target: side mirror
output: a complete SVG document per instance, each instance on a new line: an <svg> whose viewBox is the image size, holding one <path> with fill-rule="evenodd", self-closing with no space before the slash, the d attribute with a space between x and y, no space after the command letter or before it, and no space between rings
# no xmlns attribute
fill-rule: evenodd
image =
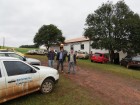
<svg viewBox="0 0 140 105"><path fill-rule="evenodd" d="M23 61L26 61L26 57L25 58L24 56Z"/></svg>
<svg viewBox="0 0 140 105"><path fill-rule="evenodd" d="M36 70L32 69L31 72L32 73L36 73Z"/></svg>

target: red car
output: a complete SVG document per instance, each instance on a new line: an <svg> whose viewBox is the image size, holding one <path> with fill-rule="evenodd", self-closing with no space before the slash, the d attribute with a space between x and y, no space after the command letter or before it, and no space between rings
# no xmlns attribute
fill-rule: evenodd
<svg viewBox="0 0 140 105"><path fill-rule="evenodd" d="M100 53L96 53L92 55L91 58L91 62L94 62L92 61L102 63L107 63L109 60L106 54Z"/></svg>

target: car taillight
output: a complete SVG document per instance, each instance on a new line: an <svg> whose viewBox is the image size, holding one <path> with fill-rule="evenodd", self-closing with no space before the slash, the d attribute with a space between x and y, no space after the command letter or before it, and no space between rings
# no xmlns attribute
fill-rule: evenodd
<svg viewBox="0 0 140 105"><path fill-rule="evenodd" d="M133 64L139 64L140 62L134 61L130 62Z"/></svg>

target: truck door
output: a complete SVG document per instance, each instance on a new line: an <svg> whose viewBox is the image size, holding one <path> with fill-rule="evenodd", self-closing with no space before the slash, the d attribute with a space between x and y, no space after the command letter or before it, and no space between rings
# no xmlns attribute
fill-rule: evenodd
<svg viewBox="0 0 140 105"><path fill-rule="evenodd" d="M2 67L0 65L0 103L4 102L6 100L4 100L6 97L6 90L5 77L3 74Z"/></svg>
<svg viewBox="0 0 140 105"><path fill-rule="evenodd" d="M4 61L4 63L7 73L8 76L6 82L7 80L7 86L8 90L7 94L11 96L11 95L17 97L21 96L22 95L26 94L31 91L33 91L39 88L39 74L34 70L33 69L33 68L26 64L20 61Z"/></svg>

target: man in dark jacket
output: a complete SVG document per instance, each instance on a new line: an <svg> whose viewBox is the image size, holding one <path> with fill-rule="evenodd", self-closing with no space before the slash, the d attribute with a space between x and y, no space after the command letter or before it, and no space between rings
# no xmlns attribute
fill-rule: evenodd
<svg viewBox="0 0 140 105"><path fill-rule="evenodd" d="M68 65L69 63L68 68L68 75L70 72L71 66L73 69L73 74L75 74L75 67L74 69L76 62L76 54L74 54L73 48L68 56Z"/></svg>
<svg viewBox="0 0 140 105"><path fill-rule="evenodd" d="M57 53L57 57L56 60L58 61L57 64L57 70L59 70L59 67L61 63L61 72L63 72L63 63L65 59L65 55L66 56L63 50L63 47L62 49L61 47L60 52Z"/></svg>
<svg viewBox="0 0 140 105"><path fill-rule="evenodd" d="M53 68L54 61L55 55L54 49L52 48L50 48L50 51L48 53L48 66Z"/></svg>

